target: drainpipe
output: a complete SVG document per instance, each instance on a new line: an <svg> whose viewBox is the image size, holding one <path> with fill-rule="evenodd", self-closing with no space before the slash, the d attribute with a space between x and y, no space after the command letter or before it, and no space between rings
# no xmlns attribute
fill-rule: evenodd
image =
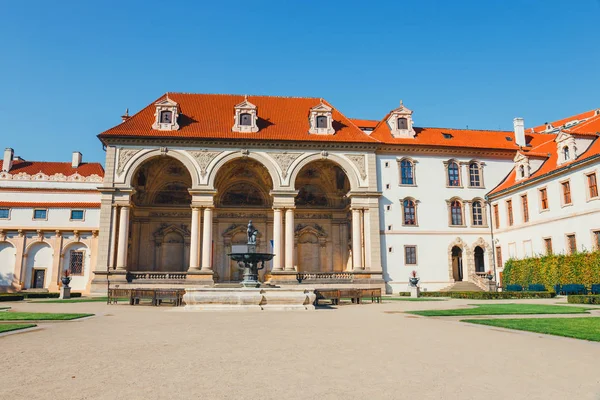
<svg viewBox="0 0 600 400"><path fill-rule="evenodd" d="M492 249L493 262L494 276L496 283L497 286L498 284L498 280L496 264L496 253L495 255L496 247L494 241L494 222L492 218L492 206L491 201L490 201L488 196L486 194L485 199L488 210L489 218L490 233L491 237Z"/></svg>

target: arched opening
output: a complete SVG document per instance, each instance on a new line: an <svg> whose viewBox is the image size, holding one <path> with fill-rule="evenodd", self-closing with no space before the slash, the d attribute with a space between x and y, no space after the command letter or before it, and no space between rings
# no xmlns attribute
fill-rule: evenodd
<svg viewBox="0 0 600 400"><path fill-rule="evenodd" d="M564 146L563 149L563 155L564 161L566 161L570 160L569 148L568 146Z"/></svg>
<svg viewBox="0 0 600 400"><path fill-rule="evenodd" d="M476 246L474 250L474 254L475 270L476 273L483 273L485 272L484 251L481 246Z"/></svg>
<svg viewBox="0 0 600 400"><path fill-rule="evenodd" d="M128 270L133 271L153 271L162 272L173 271L182 272L188 270L189 258L189 247L191 212L191 197L189 190L192 186L192 178L187 168L177 159L167 156L158 156L145 161L135 172L132 179L132 185L135 191L132 197L133 206L131 211L129 235Z"/></svg>
<svg viewBox="0 0 600 400"><path fill-rule="evenodd" d="M0 287L6 287L11 286L14 278L14 274L15 262L16 251L14 247L11 243L7 242L0 242Z"/></svg>
<svg viewBox="0 0 600 400"><path fill-rule="evenodd" d="M351 253L349 248L350 234L349 200L346 195L350 190L350 182L344 171L334 162L327 160L316 160L304 166L299 172L294 183L298 193L295 199L295 241L298 270L302 272L341 272L347 268Z"/></svg>
<svg viewBox="0 0 600 400"><path fill-rule="evenodd" d="M70 285L73 290L85 290L90 272L90 268L89 264L90 254L89 250L85 244L77 242L69 245L63 250L62 260L61 277L67 269L72 279Z"/></svg>
<svg viewBox="0 0 600 400"><path fill-rule="evenodd" d="M53 252L51 247L46 243L41 242L31 245L27 251L26 264L26 271L24 283L25 288L47 288L51 280L53 259L52 254Z"/></svg>
<svg viewBox="0 0 600 400"><path fill-rule="evenodd" d="M462 249L457 246L453 246L451 252L452 257L452 261L453 277L455 281L463 281L463 270L462 253Z"/></svg>

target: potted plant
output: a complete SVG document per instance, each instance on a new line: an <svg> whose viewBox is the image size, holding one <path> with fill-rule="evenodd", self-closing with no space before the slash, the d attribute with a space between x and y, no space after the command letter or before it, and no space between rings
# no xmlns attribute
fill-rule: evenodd
<svg viewBox="0 0 600 400"><path fill-rule="evenodd" d="M69 287L69 284L72 278L71 279L70 272L68 269L64 271L64 274L61 280L64 287Z"/></svg>
<svg viewBox="0 0 600 400"><path fill-rule="evenodd" d="M487 276L487 279L491 281L492 280L494 276L493 277L493 272L492 270L488 270L487 273L486 278Z"/></svg>
<svg viewBox="0 0 600 400"><path fill-rule="evenodd" d="M417 271L415 270L413 270L410 275L409 278L410 285L416 287L420 279L417 275Z"/></svg>

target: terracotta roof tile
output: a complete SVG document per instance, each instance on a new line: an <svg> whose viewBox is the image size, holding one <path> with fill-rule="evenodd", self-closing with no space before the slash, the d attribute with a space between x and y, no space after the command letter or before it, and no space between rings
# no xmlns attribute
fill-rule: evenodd
<svg viewBox="0 0 600 400"><path fill-rule="evenodd" d="M378 125L380 121L378 120L374 120L358 119L350 118L350 122L351 121L357 126L362 129L368 128L373 129Z"/></svg>
<svg viewBox="0 0 600 400"><path fill-rule="evenodd" d="M76 172L85 177L93 175L104 176L104 169L100 163L83 163L77 168L73 168L70 162L47 162L33 161L15 160L10 171L11 174L26 173L30 175L33 175L41 172L47 175L62 174L66 176L72 175ZM0 160L0 170L2 167L4 161Z"/></svg>
<svg viewBox="0 0 600 400"><path fill-rule="evenodd" d="M583 120L595 117L597 117L597 110L591 110L572 116L568 117L558 120L550 122L553 128L560 128L569 122L579 120ZM546 130L546 125L545 124L530 128L526 130L529 131L533 129L537 134ZM580 124L573 126L573 128L577 128Z"/></svg>

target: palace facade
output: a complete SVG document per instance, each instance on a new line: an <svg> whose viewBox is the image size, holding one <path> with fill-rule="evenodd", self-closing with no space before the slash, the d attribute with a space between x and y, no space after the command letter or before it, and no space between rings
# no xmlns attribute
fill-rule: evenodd
<svg viewBox="0 0 600 400"><path fill-rule="evenodd" d="M416 127L412 111L402 104L379 121L349 119L324 99L280 97L168 93L98 136L106 148L105 171L83 172L72 164L84 181L66 178L61 185L47 171L41 180L28 171L27 188L17 178L12 152L5 154L0 189L0 261L1 285L10 290L37 287L35 272L45 264L51 278L42 287L55 290L61 271L74 268L68 248L87 249L81 291L104 293L108 284L122 287L227 285L241 280L241 272L226 254L245 249L247 220L258 229L257 250L276 254L261 274L261 281L281 285L344 285L385 287L388 292L406 291L410 271L417 270L424 290L447 289L460 282L468 288L488 290L487 271L500 280L503 260L546 251L548 231L555 235L553 251L563 251L557 235L565 235L567 249L591 249L598 245L598 193L595 185L598 166L600 119L598 110L525 131L523 119L516 119L514 132ZM546 186L550 211L530 208L528 217L503 215L510 203L531 204L522 199L526 191L539 191ZM61 222L16 216L43 208L64 210ZM52 246L52 256L30 262L33 246ZM85 210L85 222L72 218L80 208ZM565 180L570 182L569 201L565 197ZM513 224L498 222L509 217ZM578 235L575 244L568 237Z"/></svg>

